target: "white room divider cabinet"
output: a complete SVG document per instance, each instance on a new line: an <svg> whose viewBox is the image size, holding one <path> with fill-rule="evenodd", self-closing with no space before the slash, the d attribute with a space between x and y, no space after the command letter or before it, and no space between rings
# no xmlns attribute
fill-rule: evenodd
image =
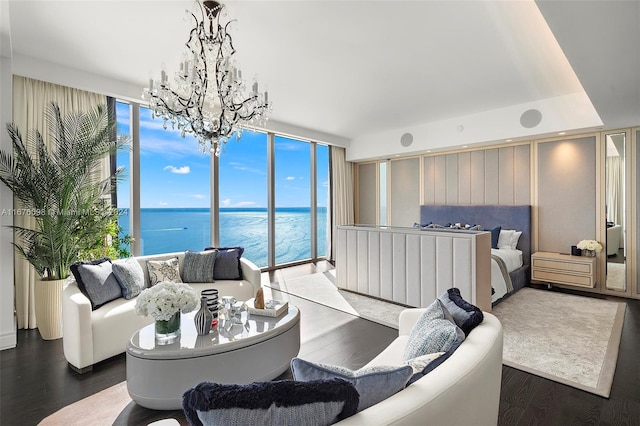
<svg viewBox="0 0 640 426"><path fill-rule="evenodd" d="M336 271L337 287L411 306L426 307L448 288L457 287L464 298L487 312L491 311L491 269L490 232L427 230L411 228L359 226L338 226Z"/></svg>

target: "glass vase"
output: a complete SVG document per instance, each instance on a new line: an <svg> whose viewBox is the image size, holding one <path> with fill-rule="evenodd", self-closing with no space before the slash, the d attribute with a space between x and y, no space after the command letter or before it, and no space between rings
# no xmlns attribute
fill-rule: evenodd
<svg viewBox="0 0 640 426"><path fill-rule="evenodd" d="M582 255L588 257L595 257L596 255L596 254L595 250L582 249Z"/></svg>
<svg viewBox="0 0 640 426"><path fill-rule="evenodd" d="M156 320L155 325L155 332L156 342L161 345L174 343L178 339L180 334L181 316L179 310L168 320Z"/></svg>

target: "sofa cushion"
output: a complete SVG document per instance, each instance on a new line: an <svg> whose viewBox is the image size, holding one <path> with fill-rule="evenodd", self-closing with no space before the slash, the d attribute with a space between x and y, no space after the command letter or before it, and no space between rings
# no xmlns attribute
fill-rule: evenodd
<svg viewBox="0 0 640 426"><path fill-rule="evenodd" d="M160 282L166 281L175 282L182 282L179 270L179 261L177 257L172 259L153 261L155 260L147 260L147 267L149 275L149 279L150 287Z"/></svg>
<svg viewBox="0 0 640 426"><path fill-rule="evenodd" d="M462 329L466 336L479 324L483 321L483 313L479 308L463 299L458 288L450 288L441 295L440 294L439 299L453 318L456 324Z"/></svg>
<svg viewBox="0 0 640 426"><path fill-rule="evenodd" d="M404 353L404 360L406 361L426 354L438 352L447 352L450 348L459 346L464 339L464 332L454 323L447 319L446 309L437 298L432 304L428 306L424 312L415 324L410 333Z"/></svg>
<svg viewBox="0 0 640 426"><path fill-rule="evenodd" d="M445 354L445 352L436 352L417 357L406 361L406 364L412 368L414 374L419 373L426 374L425 369L432 363L439 358Z"/></svg>
<svg viewBox="0 0 640 426"><path fill-rule="evenodd" d="M340 379L331 379L306 382L285 381L256 382L248 384L222 384L203 382L185 392L182 401L183 410L190 425L329 425L355 414L358 406L358 393L352 384Z"/></svg>
<svg viewBox="0 0 640 426"><path fill-rule="evenodd" d="M315 364L296 357L291 360L291 368L294 380L305 381L339 378L348 381L354 385L360 396L358 411L363 410L389 397L404 388L407 382L413 374L412 366L375 366L362 368L355 371L342 367L323 364Z"/></svg>
<svg viewBox="0 0 640 426"><path fill-rule="evenodd" d="M112 270L112 264L109 258L103 258L94 261L82 262L77 262L70 266L71 271L77 283L80 290L91 302L92 310L95 310L104 304L111 301L122 297L122 290Z"/></svg>
<svg viewBox="0 0 640 426"><path fill-rule="evenodd" d="M229 280L242 279L242 273L240 259L245 249L241 247L222 247L218 248L214 247L208 247L204 250L216 250L218 251L214 268L214 280Z"/></svg>
<svg viewBox="0 0 640 426"><path fill-rule="evenodd" d="M145 287L144 278L144 273L138 261L134 257L123 259L119 259L113 262L112 267L113 273L121 288L123 297L127 300L137 296Z"/></svg>
<svg viewBox="0 0 640 426"><path fill-rule="evenodd" d="M190 283L210 283L214 282L214 267L218 250L208 250L199 252L187 250L184 257L182 271L182 281Z"/></svg>

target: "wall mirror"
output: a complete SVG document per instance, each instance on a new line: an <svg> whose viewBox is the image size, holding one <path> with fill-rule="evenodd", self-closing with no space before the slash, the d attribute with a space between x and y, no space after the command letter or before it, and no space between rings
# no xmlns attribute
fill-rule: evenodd
<svg viewBox="0 0 640 426"><path fill-rule="evenodd" d="M605 195L606 239L605 243L606 261L606 289L621 292L626 292L626 233L627 225L626 221L625 176L625 168L627 136L625 132L605 134L606 157L605 170Z"/></svg>

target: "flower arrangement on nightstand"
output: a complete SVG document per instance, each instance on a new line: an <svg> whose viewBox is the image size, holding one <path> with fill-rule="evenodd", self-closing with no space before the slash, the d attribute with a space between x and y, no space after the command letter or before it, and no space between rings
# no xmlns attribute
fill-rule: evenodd
<svg viewBox="0 0 640 426"><path fill-rule="evenodd" d="M578 248L582 250L582 255L589 257L594 257L596 253L598 253L604 248L598 241L594 240L581 240L577 245Z"/></svg>

